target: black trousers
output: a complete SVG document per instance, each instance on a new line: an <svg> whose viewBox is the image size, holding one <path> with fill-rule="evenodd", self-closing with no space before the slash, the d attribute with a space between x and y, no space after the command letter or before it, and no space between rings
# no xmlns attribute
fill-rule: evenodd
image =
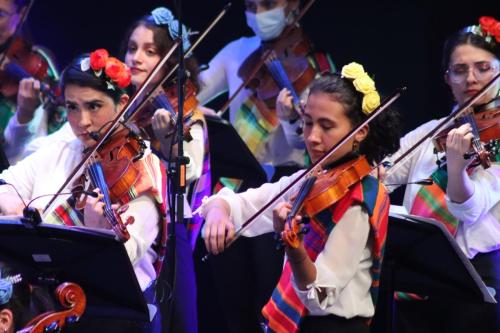
<svg viewBox="0 0 500 333"><path fill-rule="evenodd" d="M432 299L426 301L415 301L398 302L396 320L397 333L414 333L412 332L427 333L468 333L472 332L479 333L485 333L500 332L500 307L499 303L495 304L457 302L456 300ZM500 302L500 250L484 254L479 254L471 261L487 286L495 289L496 292L495 299Z"/></svg>
<svg viewBox="0 0 500 333"><path fill-rule="evenodd" d="M280 277L283 264L283 250L275 250L276 243L271 233L260 236L250 238L242 237L223 253L216 256L210 256L206 263L200 260L206 252L204 244L199 239L195 255L195 265L197 272L199 328L199 333L263 333L260 323L264 321L261 314L261 309L268 301Z"/></svg>
<svg viewBox="0 0 500 333"><path fill-rule="evenodd" d="M304 318L299 328L301 333L369 333L369 327L367 323L368 319L367 318L357 317L349 319L344 318L333 315L326 316L308 316Z"/></svg>

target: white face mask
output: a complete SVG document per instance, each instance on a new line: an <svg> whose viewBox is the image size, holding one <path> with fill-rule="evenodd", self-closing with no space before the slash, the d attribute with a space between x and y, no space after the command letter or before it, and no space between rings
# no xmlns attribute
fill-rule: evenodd
<svg viewBox="0 0 500 333"><path fill-rule="evenodd" d="M283 31L287 23L285 15L284 7L278 7L271 10L256 14L247 11L245 12L246 16L247 24L262 41L266 41L271 40L278 37Z"/></svg>

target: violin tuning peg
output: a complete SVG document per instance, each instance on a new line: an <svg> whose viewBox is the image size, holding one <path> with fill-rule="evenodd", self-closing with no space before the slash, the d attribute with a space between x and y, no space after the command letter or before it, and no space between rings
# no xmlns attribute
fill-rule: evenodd
<svg viewBox="0 0 500 333"><path fill-rule="evenodd" d="M133 216L129 216L128 218L127 216L126 223L125 221L124 225L127 226L134 223L135 222L135 218Z"/></svg>

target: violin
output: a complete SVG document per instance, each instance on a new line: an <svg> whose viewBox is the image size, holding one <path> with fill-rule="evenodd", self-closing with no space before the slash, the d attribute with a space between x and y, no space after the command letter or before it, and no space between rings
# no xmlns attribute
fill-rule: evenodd
<svg viewBox="0 0 500 333"><path fill-rule="evenodd" d="M168 87L169 88L156 90L143 108L130 117L126 118L128 123L134 123L136 124L141 137L150 142L151 148L155 151L160 152L160 141L156 138L151 125L151 120L154 113L157 109L163 108L169 112L173 128L177 123L178 105L177 86L173 84ZM191 127L196 120L195 111L199 104L196 95L197 90L194 84L191 80L187 80L185 87L185 98L183 106L183 128L185 141L190 142L192 138L189 131Z"/></svg>
<svg viewBox="0 0 500 333"><path fill-rule="evenodd" d="M179 66L179 62L171 68L167 75L157 82L153 83L153 78L156 78L159 73L180 44L180 40L175 40L171 48L156 65L152 71L133 96L129 100L124 108L116 115L115 119L111 121L106 131L101 135L97 135L97 144L88 151L79 163L73 170L57 192L42 210L44 215L48 213L50 208L54 205L56 197L72 182L75 180L78 174L87 163L88 161L110 136L112 131L116 129L119 124L124 124L123 119L135 120L140 119L145 119L145 117L138 117L134 115L148 102L147 93L147 89L152 83L153 87L152 91L154 91L162 85L166 80L170 78ZM228 3L219 14L186 53L188 56L208 33L225 14L229 8ZM129 122L126 127L131 128L135 124Z"/></svg>
<svg viewBox="0 0 500 333"><path fill-rule="evenodd" d="M316 74L307 57L311 53L312 45L301 29L296 27L278 41L275 45L269 56L264 61L265 66L261 66L256 74L250 78L253 69L258 66L264 54L270 47L269 43L262 44L262 46L251 54L243 63L238 71L239 77L244 81L248 81L247 87L255 92L257 98L263 101L270 109L274 109L276 98L282 89L286 88L291 92L292 98L292 103L295 109L299 114L303 113L299 96L307 87L314 78Z"/></svg>
<svg viewBox="0 0 500 333"><path fill-rule="evenodd" d="M309 177L302 185L294 201L291 211L287 217L284 230L281 234L282 241L291 247L296 248L299 246L299 235L307 233L309 229L303 225L308 223L308 217L299 223L293 218L299 213L305 216L312 217L334 204L344 197L348 192L351 187L360 181L372 171L372 168L365 157L361 155L330 170L320 171L317 176Z"/></svg>
<svg viewBox="0 0 500 333"><path fill-rule="evenodd" d="M281 37L276 40L265 43L245 60L238 71L238 75L243 79L243 83L239 86L217 113L220 117L226 112L233 101L243 88L248 87L257 93L257 97L265 102L269 108L275 109L275 100L279 93L283 88L287 88L291 92L292 98L292 105L295 111L299 114L303 114L303 108L300 102L299 96L314 78L316 74L314 70L309 64L307 57L311 52L312 47L300 28L298 28L298 22L310 8L316 0L309 0L300 12L282 33ZM262 65L266 65L266 69L262 69Z"/></svg>
<svg viewBox="0 0 500 333"><path fill-rule="evenodd" d="M44 81L48 73L48 63L42 56L32 51L31 45L21 38L17 37L12 42L6 53L5 58L0 71L0 91L2 95L8 98L12 98L17 95L18 87L19 82L24 78L33 77L40 81Z"/></svg>
<svg viewBox="0 0 500 333"><path fill-rule="evenodd" d="M446 140L448 132L452 129L466 123L471 124L473 137L471 144L472 151L467 154L463 157L470 158L474 157L475 161L472 165L481 164L485 169L491 166L491 157L496 155L498 147L498 143L500 130L499 126L500 116L500 112L499 99L497 98L491 102L476 108L471 107L466 110L463 115L455 120L455 124L439 132L433 141L436 152L444 152L446 149Z"/></svg>
<svg viewBox="0 0 500 333"><path fill-rule="evenodd" d="M112 209L112 204L119 203L121 198L136 184L140 176L140 170L133 164L143 156L146 146L142 140L133 132L125 128L118 131L105 142L89 160L87 167L87 171L90 181L90 185L94 188L99 188L103 195L104 209L104 215L115 233L118 240L125 242L131 237L127 230L127 226L135 221L133 217L129 217L125 222L121 220L120 213ZM86 194L77 203L76 208L80 210L84 208L86 201ZM83 186L87 179L85 174L80 179L77 187Z"/></svg>
<svg viewBox="0 0 500 333"><path fill-rule="evenodd" d="M350 140L351 140L360 129L367 125L399 98L406 89L405 86L382 101L379 107L369 114L367 118L350 131L327 151L323 156L316 161L306 170L302 174L292 181L274 197L272 198L245 222L242 225L239 229L235 231L234 237L226 243L226 248L230 246L241 237L246 230L280 199L306 177L316 170L327 161L330 156L337 151ZM318 209L323 206L315 204L311 207ZM201 260L206 261L209 256L208 254ZM324 198L324 196L320 194L319 198ZM323 191L319 191L317 193L323 193ZM322 200L323 203L328 202Z"/></svg>
<svg viewBox="0 0 500 333"><path fill-rule="evenodd" d="M78 285L74 283L70 283L66 282L58 286L55 292L57 298L59 302L66 310L58 311L53 311L42 314L36 317L29 322L26 327L16 333L41 333L60 332L65 325L74 323L78 321L84 313L86 306L86 297L82 288Z"/></svg>

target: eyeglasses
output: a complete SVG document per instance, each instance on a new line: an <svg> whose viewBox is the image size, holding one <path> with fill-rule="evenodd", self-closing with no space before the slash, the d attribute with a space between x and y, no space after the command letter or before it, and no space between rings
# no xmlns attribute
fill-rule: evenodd
<svg viewBox="0 0 500 333"><path fill-rule="evenodd" d="M472 67L473 73L475 77L478 81L484 81L490 79L498 72L499 68L499 61L481 61L473 63ZM456 64L451 66L447 71L451 82L456 83L463 83L466 79L469 74L471 67L469 64Z"/></svg>

